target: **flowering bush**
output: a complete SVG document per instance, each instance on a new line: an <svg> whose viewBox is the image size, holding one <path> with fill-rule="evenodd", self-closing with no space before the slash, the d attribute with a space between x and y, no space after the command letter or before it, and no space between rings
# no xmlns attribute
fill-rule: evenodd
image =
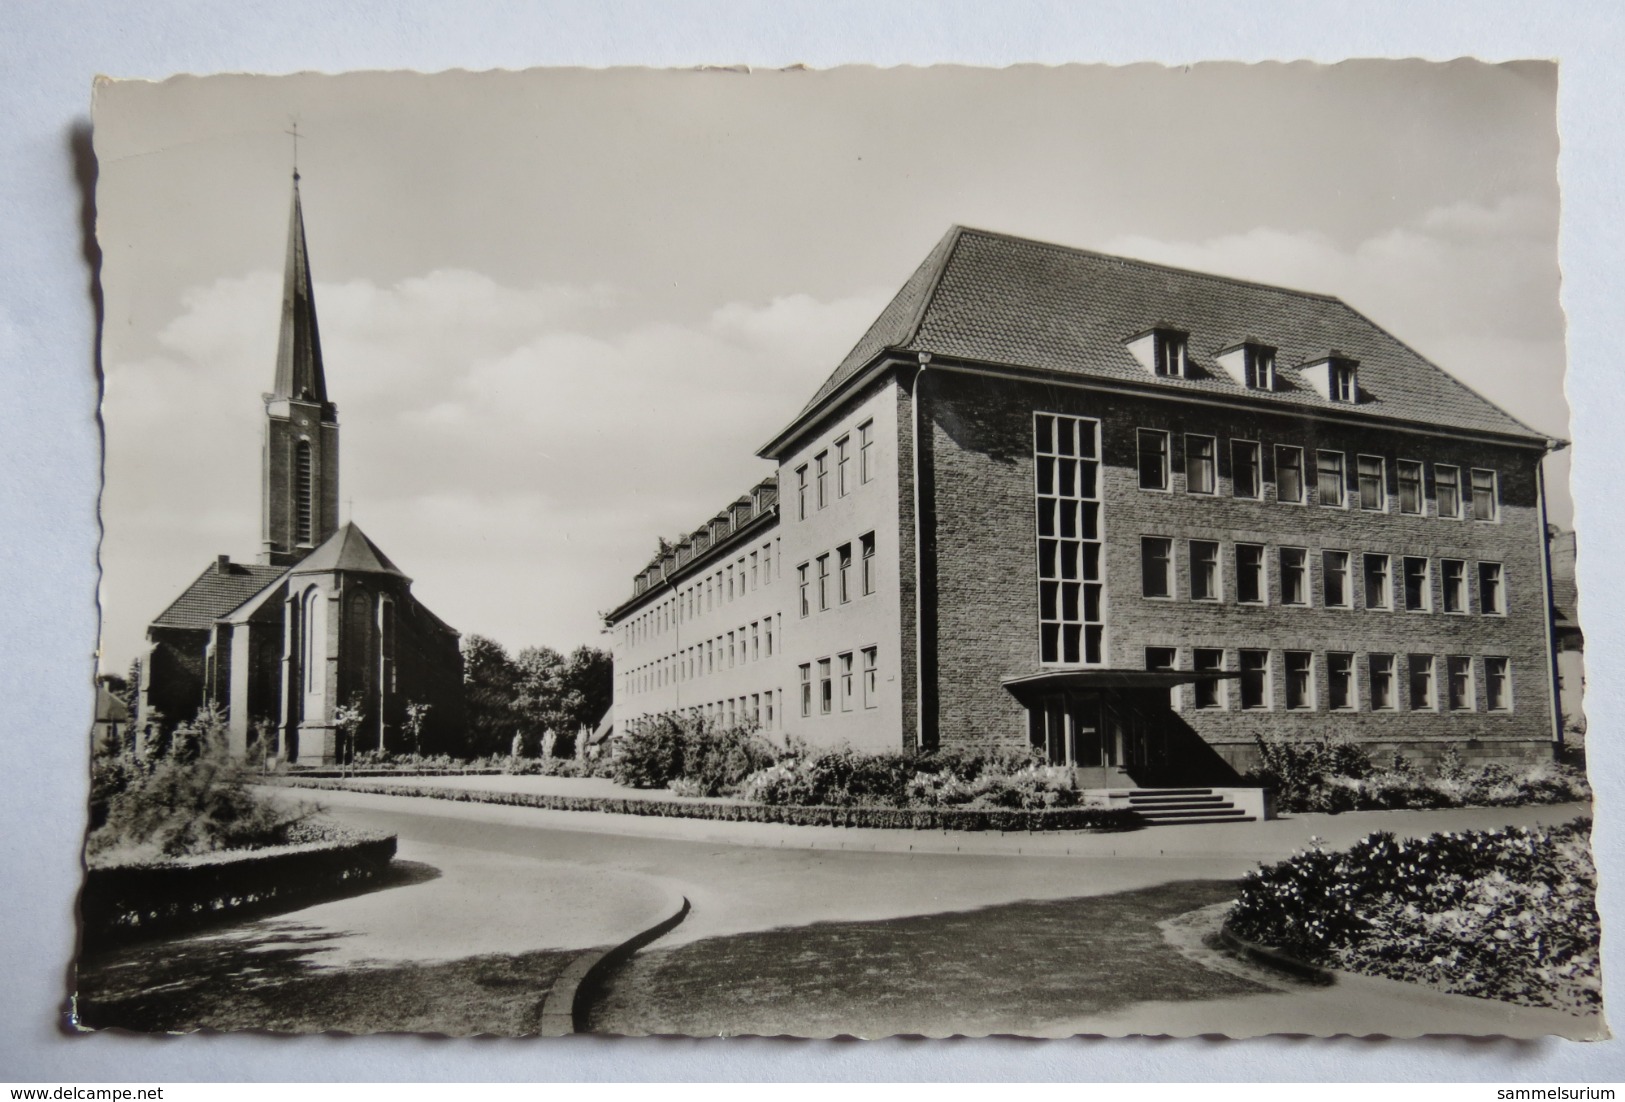
<svg viewBox="0 0 1625 1102"><path fill-rule="evenodd" d="M88 857L96 863L135 863L231 849L248 849L288 844L315 810L305 805L292 807L265 799L249 786L257 778L228 752L224 714L209 706L193 722L177 728L166 750L151 757L99 756L93 762L93 793L100 802L85 846Z"/></svg>
<svg viewBox="0 0 1625 1102"><path fill-rule="evenodd" d="M1599 920L1595 904L1596 874L1589 843L1589 819L1553 828L1517 828L1437 834L1419 841L1376 832L1344 852L1328 852L1319 846L1248 874L1226 924L1240 936L1269 944L1310 962L1437 986L1451 992L1579 1011L1600 1007Z"/></svg>
<svg viewBox="0 0 1625 1102"><path fill-rule="evenodd" d="M963 807L1037 810L1075 806L1079 799L1070 770L1044 766L1030 752L996 749L981 753L962 751L939 753L865 753L843 746L817 752L797 743L773 765L750 776L739 791L746 800L776 805L929 808Z"/></svg>
<svg viewBox="0 0 1625 1102"><path fill-rule="evenodd" d="M1282 811L1306 813L1366 810L1450 808L1469 806L1518 806L1590 799L1591 791L1581 771L1550 761L1515 772L1493 761L1475 770L1465 764L1453 747L1443 755L1433 776L1426 775L1401 754L1395 754L1386 767L1375 766L1366 750L1348 739L1293 740L1259 737L1260 766L1247 775L1248 782L1276 790L1277 805Z"/></svg>
<svg viewBox="0 0 1625 1102"><path fill-rule="evenodd" d="M638 788L662 788L684 779L685 794L712 796L734 791L752 774L774 762L776 749L749 727L718 728L704 719L684 717L660 717L638 722L619 741L611 762L612 775L617 784Z"/></svg>

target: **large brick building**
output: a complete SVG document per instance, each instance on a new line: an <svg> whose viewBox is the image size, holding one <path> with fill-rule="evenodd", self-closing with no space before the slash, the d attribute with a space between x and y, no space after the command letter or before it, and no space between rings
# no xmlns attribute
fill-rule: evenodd
<svg viewBox="0 0 1625 1102"><path fill-rule="evenodd" d="M941 241L800 413L758 452L778 474L658 557L635 579L633 596L613 612L617 724L676 710L872 749L1032 742L1087 783L1221 781L1253 761L1257 736L1343 734L1426 761L1453 747L1470 759L1531 760L1550 755L1561 730L1553 673L1541 459L1561 444L1521 424L1338 299L956 227Z"/></svg>
<svg viewBox="0 0 1625 1102"><path fill-rule="evenodd" d="M257 563L237 563L221 554L149 626L141 673L139 723L188 721L207 703L226 711L232 750L258 754L314 764L345 760L356 748L399 748L408 703L430 704L423 740L429 747L444 744L461 727L462 665L458 634L414 598L409 580L355 524L339 524L339 427L336 407L328 398L299 192L295 173L273 391L266 395L262 452L261 547ZM339 708L359 706L361 719L348 746L339 719Z"/></svg>

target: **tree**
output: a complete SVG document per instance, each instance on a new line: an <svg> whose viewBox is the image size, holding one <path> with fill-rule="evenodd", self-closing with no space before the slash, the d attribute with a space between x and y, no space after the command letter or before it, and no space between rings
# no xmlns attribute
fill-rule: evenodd
<svg viewBox="0 0 1625 1102"><path fill-rule="evenodd" d="M464 752L477 756L507 753L514 734L520 727L521 718L516 704L519 679L518 667L499 642L480 635L468 635L463 641L466 728Z"/></svg>
<svg viewBox="0 0 1625 1102"><path fill-rule="evenodd" d="M593 730L610 708L613 688L613 662L611 654L604 650L583 645L570 654L567 683L573 696L569 730L573 732L582 725Z"/></svg>

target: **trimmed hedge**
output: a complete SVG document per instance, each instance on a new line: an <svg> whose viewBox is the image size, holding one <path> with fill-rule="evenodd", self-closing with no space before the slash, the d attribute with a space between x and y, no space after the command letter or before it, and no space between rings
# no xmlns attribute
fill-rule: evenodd
<svg viewBox="0 0 1625 1102"><path fill-rule="evenodd" d="M94 947L148 935L170 932L229 915L287 905L355 888L378 877L390 865L396 850L395 836L372 835L252 850L229 850L153 863L89 866L80 902L85 943Z"/></svg>
<svg viewBox="0 0 1625 1102"><path fill-rule="evenodd" d="M387 785L281 778L282 782L293 786L384 795L398 795L569 811L592 811L639 816L810 826L957 831L1056 831L1121 832L1144 827L1144 819L1132 810L1077 807L1039 810L949 807L927 808L896 808L869 806L814 806L721 802L705 802L533 793L508 793L398 784Z"/></svg>

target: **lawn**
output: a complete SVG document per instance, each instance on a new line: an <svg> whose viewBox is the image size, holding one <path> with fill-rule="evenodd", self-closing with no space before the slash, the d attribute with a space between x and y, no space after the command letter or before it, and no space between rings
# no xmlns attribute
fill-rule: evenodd
<svg viewBox="0 0 1625 1102"><path fill-rule="evenodd" d="M1041 1033L1085 1015L1109 1013L1144 1000L1194 1000L1263 992L1261 985L1203 968L1166 943L1157 923L1181 913L1235 898L1236 884L1226 881L1189 881L1112 895L1019 903L884 921L833 922L708 939L667 949L647 948L615 975L589 1016L592 1031L628 1034L874 1036L913 1034Z"/></svg>
<svg viewBox="0 0 1625 1102"><path fill-rule="evenodd" d="M538 1031L540 1000L576 953L562 950L480 956L438 963L358 968L323 968L315 944L332 940L328 931L303 934L295 923L281 923L270 933L252 938L218 935L144 944L80 962L78 1007L81 1025L93 1028L119 1027L141 1032L255 1029L304 1033L332 1030L354 1033L408 1031L468 1035L483 1033L511 1036Z"/></svg>

